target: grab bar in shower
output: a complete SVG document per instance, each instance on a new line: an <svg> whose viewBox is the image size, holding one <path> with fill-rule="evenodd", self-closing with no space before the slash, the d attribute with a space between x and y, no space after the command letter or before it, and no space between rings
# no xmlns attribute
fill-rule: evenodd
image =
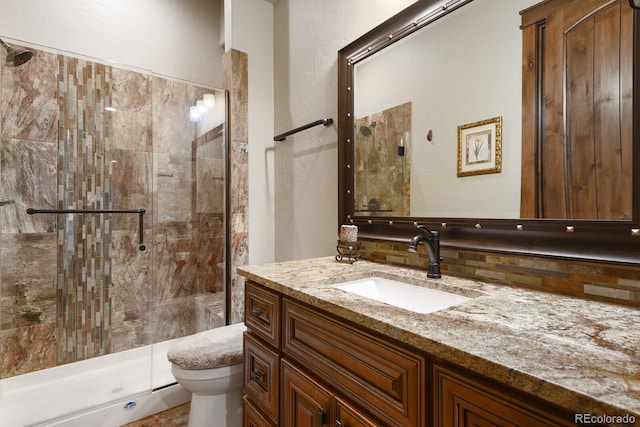
<svg viewBox="0 0 640 427"><path fill-rule="evenodd" d="M321 119L308 124L289 131L276 136L274 136L274 141L282 141L286 139L286 137L296 133L310 128L321 124L325 126L331 125L333 122L333 118L324 118L326 119Z"/></svg>
<svg viewBox="0 0 640 427"><path fill-rule="evenodd" d="M137 213L139 216L138 222L139 228L139 250L142 251L146 250L143 239L143 228L144 230L143 216L146 211L144 208L134 209L41 209L27 208L26 213L30 215L37 214L122 214Z"/></svg>

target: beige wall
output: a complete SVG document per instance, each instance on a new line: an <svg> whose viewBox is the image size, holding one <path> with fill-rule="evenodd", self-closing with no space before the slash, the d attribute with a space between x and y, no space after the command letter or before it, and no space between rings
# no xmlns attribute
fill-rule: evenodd
<svg viewBox="0 0 640 427"><path fill-rule="evenodd" d="M276 211L274 204L274 154L273 150L274 120L274 77L273 54L274 46L273 5L268 0L225 0L225 49L231 48L246 53L248 57L248 186L248 216L249 264L260 264L274 261L274 227Z"/></svg>
<svg viewBox="0 0 640 427"><path fill-rule="evenodd" d="M415 1L411 0L279 0L274 4L275 78L275 129L278 134L317 120L330 117L337 121L337 51ZM301 259L334 254L337 236L337 129L334 125L327 128L318 126L290 137L285 141L275 143L275 260Z"/></svg>
<svg viewBox="0 0 640 427"><path fill-rule="evenodd" d="M217 87L223 87L222 61L223 49L220 45L220 0L187 0L173 1L151 0L46 0L0 1L0 35L34 44L66 51L74 56L83 55L102 60L149 70L162 75Z"/></svg>

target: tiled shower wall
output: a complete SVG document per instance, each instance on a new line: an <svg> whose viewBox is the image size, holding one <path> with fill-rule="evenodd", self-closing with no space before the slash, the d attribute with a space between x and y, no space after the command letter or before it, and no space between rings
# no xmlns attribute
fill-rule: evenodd
<svg viewBox="0 0 640 427"><path fill-rule="evenodd" d="M412 105L410 101L355 120L354 166L355 204L356 215L371 216L381 215L390 216L409 216L411 203L410 190L411 164L411 135Z"/></svg>
<svg viewBox="0 0 640 427"><path fill-rule="evenodd" d="M6 201L0 208L0 377L4 378L82 359L170 339L224 323L224 152L222 126L200 135L188 118L189 107L209 89L135 70L114 67L39 50L31 61L18 68L0 67L0 196ZM138 251L138 214L26 215L27 207L46 209L146 209L144 239L148 250ZM113 113L104 110L108 105L117 108Z"/></svg>

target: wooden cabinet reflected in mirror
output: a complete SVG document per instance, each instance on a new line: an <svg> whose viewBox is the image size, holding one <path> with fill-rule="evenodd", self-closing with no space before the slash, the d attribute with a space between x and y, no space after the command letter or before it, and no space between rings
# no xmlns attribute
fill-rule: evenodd
<svg viewBox="0 0 640 427"><path fill-rule="evenodd" d="M587 0L572 2L556 0L546 2L522 12L523 50L523 143L521 218L559 218L621 220L632 220L633 180L633 13L627 1Z"/></svg>

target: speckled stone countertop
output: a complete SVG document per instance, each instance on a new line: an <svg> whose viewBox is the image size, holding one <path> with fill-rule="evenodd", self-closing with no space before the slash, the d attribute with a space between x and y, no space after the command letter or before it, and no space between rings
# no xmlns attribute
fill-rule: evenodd
<svg viewBox="0 0 640 427"><path fill-rule="evenodd" d="M238 268L238 273L251 280L428 353L577 413L596 415L617 415L632 414L640 424L640 310L632 308L446 276L441 279L428 279L424 271L363 261L348 264L336 262L332 257L242 267ZM467 296L472 298L459 305L428 314L420 314L395 307L334 288L333 284L372 276L384 277Z"/></svg>

